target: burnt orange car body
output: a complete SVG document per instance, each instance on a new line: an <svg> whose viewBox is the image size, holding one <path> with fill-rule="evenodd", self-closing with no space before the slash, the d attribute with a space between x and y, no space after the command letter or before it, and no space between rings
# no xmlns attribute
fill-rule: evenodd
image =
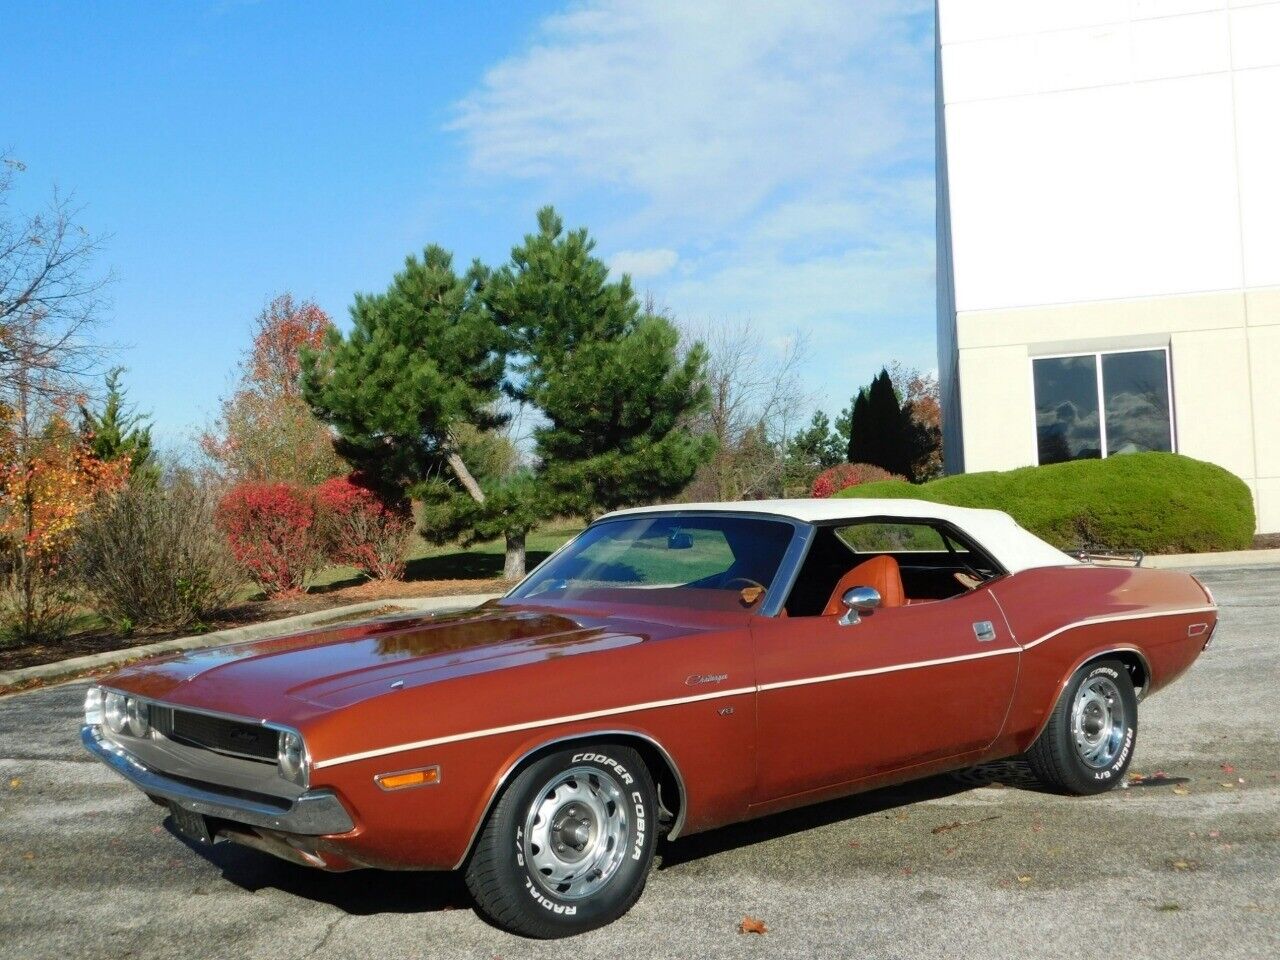
<svg viewBox="0 0 1280 960"><path fill-rule="evenodd" d="M673 838L821 800L1018 754L1033 743L1075 669L1107 653L1126 660L1143 697L1166 686L1186 671L1210 639L1218 617L1210 595L1194 578L1178 572L1066 562L1062 564L1007 573L950 599L877 610L851 629L832 616L763 616L737 603L640 604L635 590L570 602L502 599L461 614L384 620L190 653L122 670L103 686L178 707L285 725L302 733L310 756L310 788L333 791L351 816L355 828L337 835L265 838L324 868L454 869L463 863L491 804L522 761L553 744L619 742L635 745L657 771ZM379 774L436 767L439 781L411 789L387 791L374 782ZM983 641L974 636L983 621L995 631Z"/></svg>

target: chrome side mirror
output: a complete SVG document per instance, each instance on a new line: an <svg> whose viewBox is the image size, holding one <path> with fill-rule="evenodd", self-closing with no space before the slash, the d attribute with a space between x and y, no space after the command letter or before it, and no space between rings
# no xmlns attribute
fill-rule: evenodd
<svg viewBox="0 0 1280 960"><path fill-rule="evenodd" d="M839 618L839 624L843 626L855 625L860 622L860 615L870 613L881 605L881 597L878 591L868 586L856 586L846 590L841 599L847 611Z"/></svg>

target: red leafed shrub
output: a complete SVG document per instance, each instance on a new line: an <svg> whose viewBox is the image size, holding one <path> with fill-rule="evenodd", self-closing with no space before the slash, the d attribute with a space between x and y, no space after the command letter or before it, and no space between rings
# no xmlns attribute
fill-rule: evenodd
<svg viewBox="0 0 1280 960"><path fill-rule="evenodd" d="M815 498L826 498L846 488L872 482L895 479L902 480L907 479L891 473L876 465L864 463L845 463L825 470L815 478L810 495Z"/></svg>
<svg viewBox="0 0 1280 960"><path fill-rule="evenodd" d="M324 563L324 552L315 499L311 491L290 483L244 482L232 487L222 498L217 508L217 522L226 535L234 557L250 576L272 597L300 593L314 572Z"/></svg>
<svg viewBox="0 0 1280 960"><path fill-rule="evenodd" d="M350 477L337 477L324 482L315 489L316 504L320 512L326 552L330 560L358 568L371 578L384 581L399 579L404 575L405 555L412 532L412 521L405 513L388 507L371 491L353 482Z"/></svg>

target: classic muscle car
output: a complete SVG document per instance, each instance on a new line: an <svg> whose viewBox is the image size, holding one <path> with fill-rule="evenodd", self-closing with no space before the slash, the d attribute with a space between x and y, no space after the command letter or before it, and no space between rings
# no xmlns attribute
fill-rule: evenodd
<svg viewBox="0 0 1280 960"><path fill-rule="evenodd" d="M235 841L318 869L461 869L480 909L502 927L537 938L569 935L610 922L630 908L642 891L657 842L842 795L1005 758L1019 758L1047 787L1071 794L1093 794L1119 785L1134 754L1139 699L1178 679L1209 643L1218 620L1213 597L1195 578L1184 573L1082 562L1041 541L1002 513L903 500L832 499L628 509L603 517L536 568L503 598L455 615L400 617L182 654L124 669L87 691L83 745L170 812L173 830L197 842Z"/></svg>

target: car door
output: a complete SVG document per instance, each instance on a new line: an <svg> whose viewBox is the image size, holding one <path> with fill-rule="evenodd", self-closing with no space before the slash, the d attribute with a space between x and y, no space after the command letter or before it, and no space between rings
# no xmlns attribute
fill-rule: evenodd
<svg viewBox="0 0 1280 960"><path fill-rule="evenodd" d="M994 741L1003 726L1018 674L1019 650L988 587L982 587L952 598L877 610L862 616L860 622L843 626L838 616L758 618L752 626L757 672L758 771L754 803L761 803L981 749Z"/></svg>

